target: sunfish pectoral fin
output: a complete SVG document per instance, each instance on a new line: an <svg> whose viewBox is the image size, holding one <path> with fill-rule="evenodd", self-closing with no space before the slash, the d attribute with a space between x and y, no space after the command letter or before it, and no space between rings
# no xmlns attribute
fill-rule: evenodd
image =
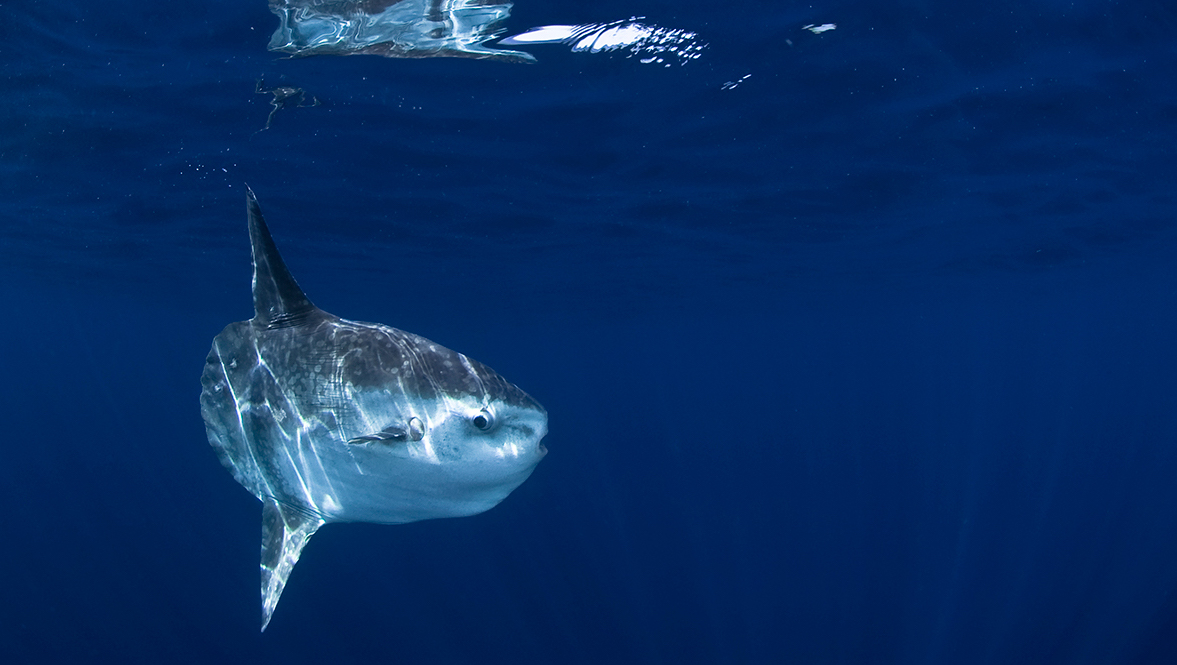
<svg viewBox="0 0 1177 665"><path fill-rule="evenodd" d="M399 427L389 427L381 431L366 435L349 439L346 443L354 445L375 442L404 442L408 437L407 429Z"/></svg>
<svg viewBox="0 0 1177 665"><path fill-rule="evenodd" d="M286 507L269 497L264 497L263 513L261 561L262 631L266 629L290 574L308 540L325 522L320 518Z"/></svg>
<svg viewBox="0 0 1177 665"><path fill-rule="evenodd" d="M408 419L405 425L394 424L378 432L350 439L346 442L353 445L375 442L402 442L407 440L420 441L424 436L425 430L424 425L420 419L414 416Z"/></svg>

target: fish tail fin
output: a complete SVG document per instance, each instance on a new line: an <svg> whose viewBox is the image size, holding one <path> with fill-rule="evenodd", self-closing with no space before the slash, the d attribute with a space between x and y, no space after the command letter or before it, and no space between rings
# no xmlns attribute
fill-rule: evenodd
<svg viewBox="0 0 1177 665"><path fill-rule="evenodd" d="M311 537L325 522L320 518L288 508L269 497L264 497L263 513L261 563L262 631L267 627L290 574L304 547Z"/></svg>

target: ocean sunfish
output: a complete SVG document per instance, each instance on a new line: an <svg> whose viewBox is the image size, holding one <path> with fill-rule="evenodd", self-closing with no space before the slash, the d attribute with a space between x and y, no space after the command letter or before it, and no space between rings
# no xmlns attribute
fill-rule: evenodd
<svg viewBox="0 0 1177 665"><path fill-rule="evenodd" d="M202 374L201 410L210 443L234 478L263 502L261 563L262 631L267 626L292 569L309 538L326 522L406 523L419 520L474 515L494 507L527 478L546 453L547 413L540 404L487 366L419 336L384 325L345 320L316 308L300 289L278 253L253 192L247 192L248 227L252 245L254 318L230 324L215 337Z"/></svg>

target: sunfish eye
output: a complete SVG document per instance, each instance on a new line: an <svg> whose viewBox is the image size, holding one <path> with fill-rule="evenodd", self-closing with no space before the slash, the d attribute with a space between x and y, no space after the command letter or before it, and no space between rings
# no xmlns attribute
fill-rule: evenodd
<svg viewBox="0 0 1177 665"><path fill-rule="evenodd" d="M488 431L493 428L495 420L492 412L488 408L483 408L480 412L471 419L472 424L478 429L482 431Z"/></svg>

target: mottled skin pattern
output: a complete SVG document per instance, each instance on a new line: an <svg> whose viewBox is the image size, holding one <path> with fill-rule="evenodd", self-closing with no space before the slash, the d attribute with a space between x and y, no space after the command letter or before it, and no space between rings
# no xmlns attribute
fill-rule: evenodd
<svg viewBox="0 0 1177 665"><path fill-rule="evenodd" d="M264 629L306 540L324 523L347 521L393 523L476 514L496 505L529 476L546 451L541 441L547 430L547 414L538 403L485 365L421 337L385 325L348 321L319 310L306 298L283 264L251 192L247 200L254 257L255 318L228 325L214 340L202 376L201 408L210 442L235 479L263 502L262 587Z"/></svg>
<svg viewBox="0 0 1177 665"><path fill-rule="evenodd" d="M451 514L425 515L390 501L385 515L349 514L343 496L326 490L338 484L337 476L322 468L324 459L344 457L348 466L362 463L367 448L346 443L352 439L402 425L415 416L429 427L435 420L494 405L500 428L521 427L520 438L536 440L536 452L543 456L535 423L504 421L503 412L544 413L538 403L485 365L419 336L383 325L348 321L320 311L295 326L270 329L248 320L231 324L215 339L202 376L202 411L213 446L239 482L260 498L267 496L335 521L404 522ZM452 451L434 446L434 456L445 460ZM343 510L325 504L326 495ZM463 408L462 404L478 405L478 409ZM318 484L311 481L321 475L326 477Z"/></svg>

